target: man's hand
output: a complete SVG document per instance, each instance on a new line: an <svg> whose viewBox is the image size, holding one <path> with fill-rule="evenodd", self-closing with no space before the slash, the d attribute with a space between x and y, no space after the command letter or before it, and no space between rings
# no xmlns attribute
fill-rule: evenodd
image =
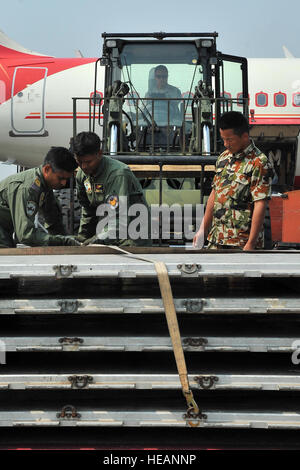
<svg viewBox="0 0 300 470"><path fill-rule="evenodd" d="M255 250L257 240L260 232L263 226L264 219L265 215L265 211L267 206L267 202L268 201L265 199L254 201L254 206L250 231L249 238L246 244L242 250L247 251Z"/></svg>
<svg viewBox="0 0 300 470"><path fill-rule="evenodd" d="M87 246L92 244L96 244L94 243L96 242L98 238L97 235L94 235L94 236L84 240L82 243L83 246Z"/></svg>
<svg viewBox="0 0 300 470"><path fill-rule="evenodd" d="M205 236L203 228L200 227L200 228L196 234L195 235L193 239L193 244L194 248L198 248L199 249L203 248L203 247L205 240Z"/></svg>
<svg viewBox="0 0 300 470"><path fill-rule="evenodd" d="M211 192L207 202L205 213L199 229L193 239L193 244L194 248L198 248L199 249L203 248L206 239L210 229L212 223L213 217L213 209L214 205L215 193L214 188Z"/></svg>
<svg viewBox="0 0 300 470"><path fill-rule="evenodd" d="M64 237L65 239L65 243L66 241L65 245L68 246L81 246L81 243L72 236L66 236Z"/></svg>
<svg viewBox="0 0 300 470"><path fill-rule="evenodd" d="M252 243L248 241L244 247L243 246L243 251L251 251L255 250L255 244Z"/></svg>

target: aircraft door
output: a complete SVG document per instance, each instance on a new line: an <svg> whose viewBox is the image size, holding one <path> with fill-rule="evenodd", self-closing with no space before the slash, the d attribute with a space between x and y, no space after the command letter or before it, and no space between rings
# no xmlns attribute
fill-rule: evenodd
<svg viewBox="0 0 300 470"><path fill-rule="evenodd" d="M248 87L247 64L247 59L242 57L230 56L232 55L218 54L218 66L216 69L216 95L217 99L216 108L217 118L226 111L238 111L243 113L248 118Z"/></svg>
<svg viewBox="0 0 300 470"><path fill-rule="evenodd" d="M21 66L15 68L12 84L11 99L11 125L12 129L9 134L14 137L21 136L47 136L48 132L45 129L45 111L44 107L45 99L45 88L48 69L45 67L29 67Z"/></svg>

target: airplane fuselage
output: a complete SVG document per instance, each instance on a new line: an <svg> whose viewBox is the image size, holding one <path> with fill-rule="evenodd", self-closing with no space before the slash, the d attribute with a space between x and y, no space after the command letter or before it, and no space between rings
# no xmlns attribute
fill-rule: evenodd
<svg viewBox="0 0 300 470"><path fill-rule="evenodd" d="M0 150L0 160L26 167L38 166L41 162L50 146L69 146L70 138L73 134L73 97L92 97L94 92L95 58L55 58L17 50L5 46L2 38L2 46L0 40L0 117L1 121L0 134L1 145ZM249 83L249 121L252 126L261 125L265 126L300 125L300 59L288 58L284 59L248 59ZM90 117L89 100L79 100L77 104L77 131L89 130ZM104 67L99 67L98 78L96 86L97 92L103 95L104 89ZM101 114L99 119L99 106L96 107L96 132L102 135ZM296 179L300 179L300 158L296 160ZM226 90L229 98L239 98L239 93L233 96ZM181 90L182 96L186 96L189 90Z"/></svg>

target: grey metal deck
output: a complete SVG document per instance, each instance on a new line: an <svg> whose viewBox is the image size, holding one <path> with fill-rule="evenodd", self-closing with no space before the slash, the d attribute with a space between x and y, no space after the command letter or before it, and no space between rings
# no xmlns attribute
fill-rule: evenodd
<svg viewBox="0 0 300 470"><path fill-rule="evenodd" d="M291 360L300 345L300 252L216 253L173 249L166 253L153 250L149 253L136 252L129 255L103 251L59 252L39 249L29 255L0 253L0 353L6 354L6 363L0 364L0 427L39 427L48 428L93 427L188 428L190 419L184 416L187 410L176 369L153 261L164 261L168 269L186 357L190 384L202 414L195 422L199 429L283 429L300 430L300 371L298 363ZM68 408L60 415L64 404L75 402L75 408ZM228 393L234 394L228 408ZM114 407L116 396L119 407Z"/></svg>
<svg viewBox="0 0 300 470"><path fill-rule="evenodd" d="M189 427L189 421L196 425L196 420L184 419L182 413L165 411L123 412L114 411L76 410L76 415L74 418L70 417L59 417L59 412L47 411L34 409L26 412L21 410L8 412L0 412L0 427L17 427L21 426L28 427L75 427L146 427L174 427L185 428ZM202 420L195 429L210 428L231 428L246 429L250 428L259 429L297 429L300 425L300 413L255 413L213 412L204 410L206 419ZM71 414L70 409L67 413Z"/></svg>
<svg viewBox="0 0 300 470"><path fill-rule="evenodd" d="M8 279L24 277L35 278L111 278L123 278L156 277L156 272L152 263L121 254L117 254L96 255L58 255L6 256L0 256L0 279ZM296 251L269 253L234 253L198 253L195 249L195 253L147 254L134 254L148 260L165 262L170 277L226 277L230 276L237 277L300 277L300 253Z"/></svg>

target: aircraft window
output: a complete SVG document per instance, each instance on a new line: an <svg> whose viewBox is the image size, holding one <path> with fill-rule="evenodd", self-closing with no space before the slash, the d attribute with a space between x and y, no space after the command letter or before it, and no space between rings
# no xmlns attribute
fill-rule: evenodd
<svg viewBox="0 0 300 470"><path fill-rule="evenodd" d="M231 93L227 92L225 92L220 96L224 96L225 99L231 99Z"/></svg>
<svg viewBox="0 0 300 470"><path fill-rule="evenodd" d="M268 94L261 91L260 93L256 93L255 97L256 105L256 106L260 107L264 107L268 106Z"/></svg>
<svg viewBox="0 0 300 470"><path fill-rule="evenodd" d="M96 91L96 95L95 96L94 92L90 93L91 102L91 106L97 106L102 104L103 93L98 91Z"/></svg>
<svg viewBox="0 0 300 470"><path fill-rule="evenodd" d="M300 105L300 93L294 93L293 96L293 106L299 107Z"/></svg>
<svg viewBox="0 0 300 470"><path fill-rule="evenodd" d="M281 92L274 94L274 105L277 107L282 107L286 106L286 94Z"/></svg>
<svg viewBox="0 0 300 470"><path fill-rule="evenodd" d="M237 106L241 106L239 107L243 106L243 93L241 92L240 91L237 95ZM248 106L250 103L250 97L248 94Z"/></svg>

